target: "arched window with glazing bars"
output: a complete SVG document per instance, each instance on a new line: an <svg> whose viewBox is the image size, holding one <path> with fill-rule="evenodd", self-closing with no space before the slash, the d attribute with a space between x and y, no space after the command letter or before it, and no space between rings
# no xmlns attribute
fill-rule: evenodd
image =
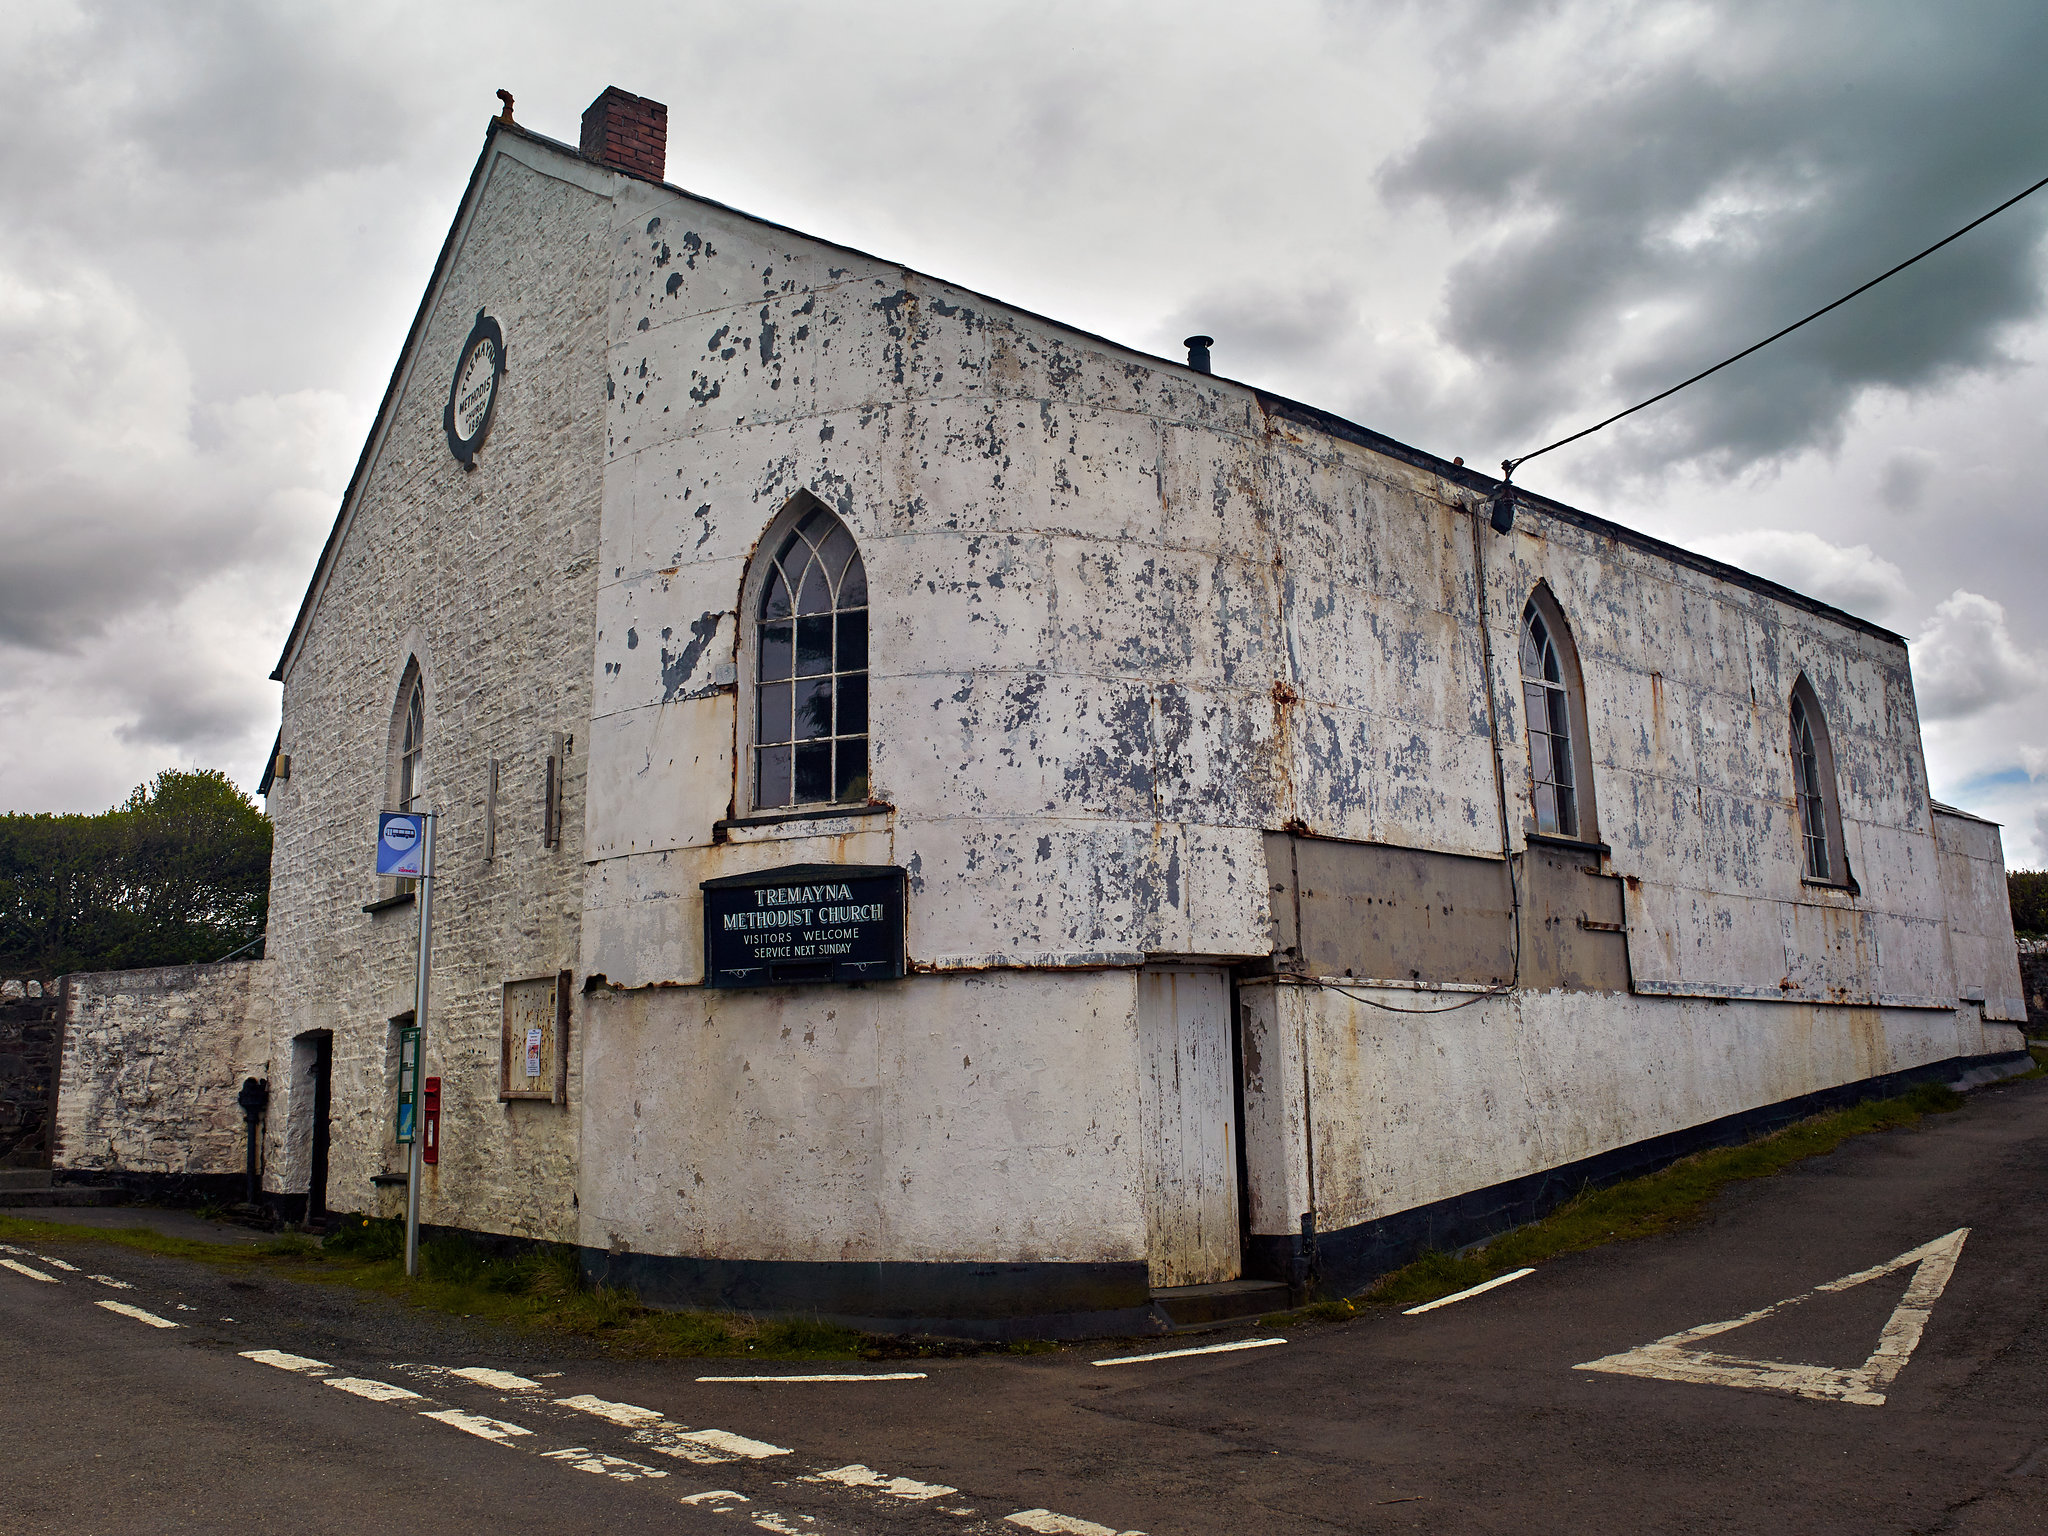
<svg viewBox="0 0 2048 1536"><path fill-rule="evenodd" d="M1536 832L1570 839L1590 835L1590 818L1582 785L1580 756L1575 739L1582 733L1575 727L1583 705L1574 695L1579 678L1569 636L1546 593L1539 592L1526 606L1523 618L1520 653L1530 764L1531 797Z"/></svg>
<svg viewBox="0 0 2048 1536"><path fill-rule="evenodd" d="M1789 706L1790 750L1801 843L1803 875L1808 879L1831 884L1846 884L1848 871L1843 845L1832 747L1824 715L1809 681L1802 675L1795 682Z"/></svg>
<svg viewBox="0 0 2048 1536"><path fill-rule="evenodd" d="M405 813L428 810L424 751L426 731L424 681L417 659L408 662L401 679L389 740L392 759L387 761L387 792L392 798L386 803ZM417 882L408 878L397 878L390 889L400 896L414 890Z"/></svg>
<svg viewBox="0 0 2048 1536"><path fill-rule="evenodd" d="M757 601L752 756L753 807L757 810L867 801L869 793L868 676L868 592L864 566L852 535L831 510L812 502L777 541L760 581Z"/></svg>
<svg viewBox="0 0 2048 1536"><path fill-rule="evenodd" d="M424 691L422 681L415 675L406 691L399 761L398 810L406 812L424 808L425 787L424 764Z"/></svg>

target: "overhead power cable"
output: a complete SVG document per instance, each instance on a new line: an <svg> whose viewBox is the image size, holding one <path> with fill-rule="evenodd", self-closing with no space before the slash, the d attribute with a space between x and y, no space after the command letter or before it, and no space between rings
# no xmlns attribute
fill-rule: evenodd
<svg viewBox="0 0 2048 1536"><path fill-rule="evenodd" d="M1514 471L1529 460L1578 440L1662 400L1752 354L1839 307L1928 256L2048 185L2045 177L1953 233L1841 297L1732 356L1643 401L1582 430L1518 458L1503 460L1503 479L1511 481Z"/></svg>

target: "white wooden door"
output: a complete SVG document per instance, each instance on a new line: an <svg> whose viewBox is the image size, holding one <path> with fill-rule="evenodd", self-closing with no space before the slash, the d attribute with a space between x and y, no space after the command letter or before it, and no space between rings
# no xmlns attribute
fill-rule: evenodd
<svg viewBox="0 0 2048 1536"><path fill-rule="evenodd" d="M1139 974L1140 1110L1141 1162L1148 1233L1149 1281L1154 1288L1234 1280L1240 1275L1236 1124L1228 975L1214 969L1148 969Z"/></svg>

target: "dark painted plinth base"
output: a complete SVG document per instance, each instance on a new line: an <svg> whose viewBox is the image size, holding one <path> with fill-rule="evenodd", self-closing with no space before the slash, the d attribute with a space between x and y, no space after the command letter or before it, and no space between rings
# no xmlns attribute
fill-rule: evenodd
<svg viewBox="0 0 2048 1536"><path fill-rule="evenodd" d="M1455 1251L1541 1218L1588 1187L1598 1188L1660 1169L1695 1152L1740 1144L1810 1116L1902 1093L1924 1082L1955 1082L1969 1074L1983 1080L2029 1069L2033 1061L2025 1052L1957 1058L1805 1095L1615 1149L1604 1154L1460 1195L1372 1222L1314 1235L1254 1236L1245 1258L1247 1276L1285 1281L1302 1293L1333 1297L1357 1294L1377 1278L1433 1250Z"/></svg>
<svg viewBox="0 0 2048 1536"><path fill-rule="evenodd" d="M116 1170L57 1170L52 1171L54 1184L119 1190L128 1202L186 1208L208 1205L226 1206L243 1199L248 1186L244 1174L178 1174L144 1173Z"/></svg>
<svg viewBox="0 0 2048 1536"><path fill-rule="evenodd" d="M1145 1263L872 1263L725 1260L645 1255L580 1249L584 1274L594 1283L624 1286L651 1306L771 1314L804 1314L877 1333L925 1333L995 1341L1143 1335L1169 1332L1172 1324L1151 1301Z"/></svg>

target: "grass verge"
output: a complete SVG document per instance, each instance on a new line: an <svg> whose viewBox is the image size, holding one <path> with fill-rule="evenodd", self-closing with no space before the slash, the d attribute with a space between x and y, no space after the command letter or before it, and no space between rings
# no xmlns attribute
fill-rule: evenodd
<svg viewBox="0 0 2048 1536"><path fill-rule="evenodd" d="M1563 1253L1661 1234L1696 1221L1713 1197L1732 1183L1773 1175L1804 1159L1830 1152L1854 1136L1915 1126L1925 1115L1961 1109L1964 1098L1944 1084L1926 1083L1901 1096L1862 1103L1838 1112L1813 1117L1743 1145L1694 1154L1659 1171L1597 1190L1587 1188L1543 1218L1462 1253L1433 1251L1386 1275L1358 1297L1317 1302L1285 1316L1342 1320L1373 1306L1409 1307L1472 1287L1507 1271L1534 1265ZM2037 1062L2048 1056L2048 1050L2035 1050Z"/></svg>
<svg viewBox="0 0 2048 1536"><path fill-rule="evenodd" d="M323 1243L292 1235L231 1247L129 1228L93 1228L0 1215L0 1242L93 1242L207 1264L216 1269L338 1285L382 1294L425 1309L544 1332L590 1344L605 1354L641 1358L744 1358L764 1360L840 1360L919 1352L915 1341L879 1339L814 1318L757 1319L740 1314L662 1311L644 1306L624 1290L585 1283L571 1249L545 1246L507 1255L460 1236L438 1236L421 1244L421 1278L410 1282L403 1273L400 1223L354 1217ZM944 1341L933 1341L926 1352L944 1349Z"/></svg>

